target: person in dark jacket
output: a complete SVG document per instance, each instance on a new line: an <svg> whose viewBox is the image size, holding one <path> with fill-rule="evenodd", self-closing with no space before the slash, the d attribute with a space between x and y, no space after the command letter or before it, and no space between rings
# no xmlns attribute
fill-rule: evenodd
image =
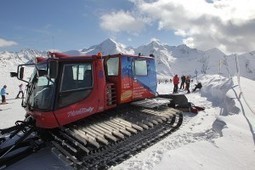
<svg viewBox="0 0 255 170"><path fill-rule="evenodd" d="M179 78L177 74L173 77L173 85L174 83L173 93L178 93L178 90Z"/></svg>
<svg viewBox="0 0 255 170"><path fill-rule="evenodd" d="M194 90L193 88L193 92L197 90L195 89L199 89L199 91L202 87L202 84L199 82L200 83L196 84Z"/></svg>
<svg viewBox="0 0 255 170"><path fill-rule="evenodd" d="M181 82L180 89L184 89L184 86L186 77L183 75L181 77Z"/></svg>

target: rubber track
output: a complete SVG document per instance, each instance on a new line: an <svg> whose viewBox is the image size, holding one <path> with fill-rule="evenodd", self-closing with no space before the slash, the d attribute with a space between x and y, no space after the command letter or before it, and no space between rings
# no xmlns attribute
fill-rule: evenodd
<svg viewBox="0 0 255 170"><path fill-rule="evenodd" d="M162 110L140 109L134 107L130 108L130 106L128 110L124 109L117 111L119 112L114 111L88 119L85 122L81 122L77 124L66 127L60 130L52 131L51 134L55 140L52 143L53 147L59 151L65 159L72 163L72 166L76 169L106 169L111 166L118 164L144 149L154 144L158 141L167 136L176 130L181 126L183 119L183 115L180 111L170 108L165 108ZM124 139L117 138L119 139L116 142L107 138L104 138L111 142L108 144L103 143L97 140L99 148L96 143L94 145L90 143L83 143L81 138L77 138L77 135L71 134L67 129L72 130L73 127L92 126L99 121L101 117L102 122L110 120L116 118L116 114L118 118L122 118L139 126L142 124L146 124L149 128L147 130L144 126L142 131L137 130L137 133L132 132L130 136L125 134ZM169 112L164 115L160 115L161 112ZM165 119L166 117L170 117L166 120ZM67 138L66 135L70 135Z"/></svg>

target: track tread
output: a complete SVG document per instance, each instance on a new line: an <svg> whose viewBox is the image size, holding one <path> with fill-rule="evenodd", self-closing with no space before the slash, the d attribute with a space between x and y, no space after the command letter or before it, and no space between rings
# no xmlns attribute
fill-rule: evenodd
<svg viewBox="0 0 255 170"><path fill-rule="evenodd" d="M96 121L96 118L91 118L91 120L81 122L76 125L72 125L65 127L71 132L77 133L82 137L86 136L86 142L80 143L80 146L74 145L73 146L78 148L76 153L59 141L53 141L53 145L70 161L73 162L73 166L79 169L105 169L109 166L119 163L151 145L178 129L182 123L183 117L182 112L178 110L169 108L153 110L134 107L132 113L124 109L113 113L109 111L109 116L102 116L101 121ZM73 138L69 139L62 135L63 139L67 143L73 143ZM87 149L89 152L84 151L79 147L81 146ZM65 133L66 129L62 129L60 133ZM71 136L75 138L75 134ZM79 128L78 126L84 126ZM103 138L106 141L102 141Z"/></svg>

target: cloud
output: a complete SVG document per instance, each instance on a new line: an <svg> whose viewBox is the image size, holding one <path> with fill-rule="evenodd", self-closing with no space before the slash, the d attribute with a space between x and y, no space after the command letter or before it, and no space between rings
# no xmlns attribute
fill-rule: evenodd
<svg viewBox="0 0 255 170"><path fill-rule="evenodd" d="M117 12L113 12L109 14L106 14L100 17L101 20L100 27L108 31L115 32L122 32L135 33L139 33L144 27L144 23L141 19L137 18L130 13L130 12L119 11Z"/></svg>
<svg viewBox="0 0 255 170"><path fill-rule="evenodd" d="M19 44L13 41L6 40L2 38L0 38L0 47L6 47L11 46Z"/></svg>
<svg viewBox="0 0 255 170"><path fill-rule="evenodd" d="M254 38L255 36L255 0L194 0L190 1L184 0L129 0L134 3L135 7L134 11L139 11L139 16L142 16L151 22L158 24L158 30L174 31L175 35L183 38L183 43L199 49L205 50L216 47L227 53L231 53L238 52L236 53L246 52L254 50L255 44ZM102 22L101 26L108 30L117 31L127 31L129 26L145 21L140 19L131 15L133 11L125 12L121 11L116 13L107 14L102 17L103 22ZM134 31L140 27L129 29L128 31ZM148 23L144 22L144 23L143 27Z"/></svg>
<svg viewBox="0 0 255 170"><path fill-rule="evenodd" d="M176 35L183 37L183 42L194 47L199 48L204 50L216 47L228 53L231 52L246 52L254 49L255 25L255 1L251 0L246 0L242 1L236 0L216 0L212 1L198 0L189 1L183 0L157 0L159 1L149 2L140 1L137 4L141 12L149 16L158 22L158 29L170 30L174 30Z"/></svg>

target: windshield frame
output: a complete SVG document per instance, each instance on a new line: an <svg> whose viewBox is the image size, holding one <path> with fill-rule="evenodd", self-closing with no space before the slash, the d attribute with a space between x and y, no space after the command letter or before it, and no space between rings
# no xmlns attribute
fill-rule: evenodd
<svg viewBox="0 0 255 170"><path fill-rule="evenodd" d="M23 101L23 107L27 107L30 110L37 110L48 111L53 110L54 106L56 85L56 81L55 78L51 78L48 76L50 71L49 62L50 64L49 60L46 60L46 62L44 62L36 64L27 86L27 95L25 101L24 103Z"/></svg>

